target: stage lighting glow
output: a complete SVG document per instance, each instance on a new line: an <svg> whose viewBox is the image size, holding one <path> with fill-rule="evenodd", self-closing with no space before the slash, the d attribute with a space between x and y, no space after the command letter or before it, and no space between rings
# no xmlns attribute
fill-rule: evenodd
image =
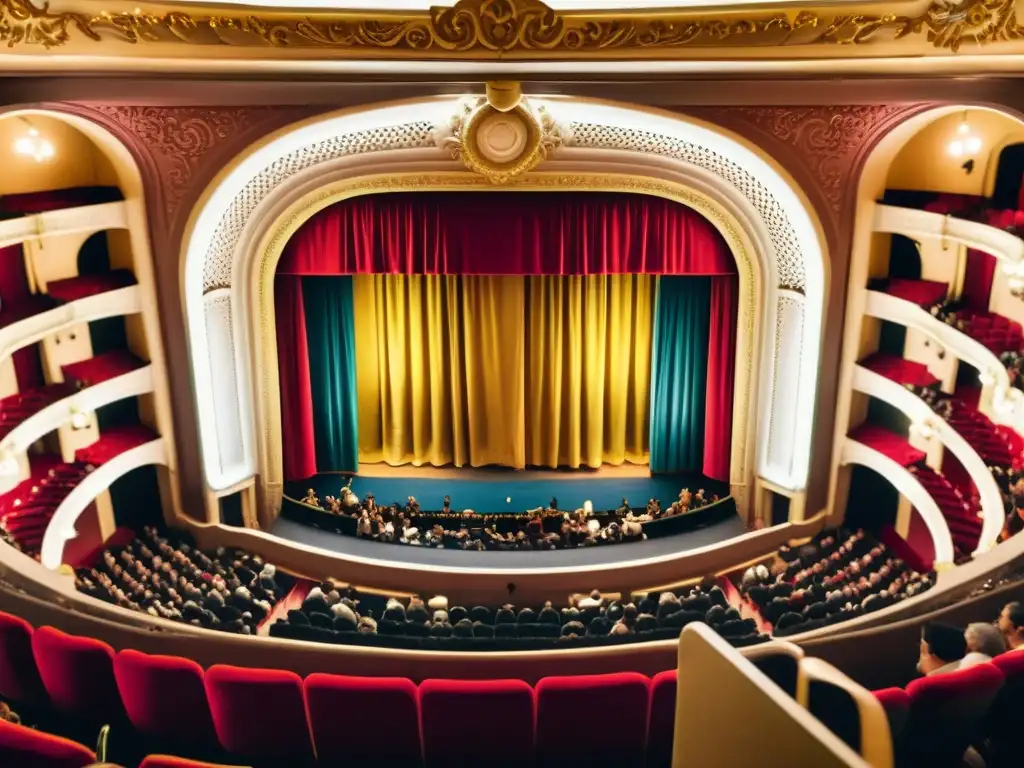
<svg viewBox="0 0 1024 768"><path fill-rule="evenodd" d="M14 143L14 151L19 155L31 157L38 163L46 162L54 157L55 153L54 144L40 134L38 129L29 124L25 135L18 138Z"/></svg>

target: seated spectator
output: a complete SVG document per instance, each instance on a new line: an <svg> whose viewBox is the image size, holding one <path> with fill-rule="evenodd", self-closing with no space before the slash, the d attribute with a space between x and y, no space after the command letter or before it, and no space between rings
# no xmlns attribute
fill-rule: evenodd
<svg viewBox="0 0 1024 768"><path fill-rule="evenodd" d="M918 672L924 675L941 674L957 670L967 651L967 644L962 631L949 625L938 623L929 623L922 628L919 660L917 666Z"/></svg>
<svg viewBox="0 0 1024 768"><path fill-rule="evenodd" d="M1003 608L998 620L998 627L1003 634L1008 649L1014 651L1024 648L1024 607L1018 602L1010 602Z"/></svg>
<svg viewBox="0 0 1024 768"><path fill-rule="evenodd" d="M964 632L964 636L968 652L960 662L959 668L966 668L975 664L986 662L1006 651L1005 641L1002 632L994 625L982 622L976 622L968 625Z"/></svg>

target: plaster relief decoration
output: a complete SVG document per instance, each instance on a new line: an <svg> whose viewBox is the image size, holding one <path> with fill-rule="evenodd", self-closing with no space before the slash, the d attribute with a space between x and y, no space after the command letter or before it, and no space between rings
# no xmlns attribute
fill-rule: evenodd
<svg viewBox="0 0 1024 768"><path fill-rule="evenodd" d="M436 144L449 152L454 159L461 159L467 168L497 185L507 184L534 168L554 150L568 139L568 129L558 126L544 106L534 111L523 96L518 83L504 82L488 82L486 98L466 103L461 111L452 117L447 126L434 130Z"/></svg>
<svg viewBox="0 0 1024 768"><path fill-rule="evenodd" d="M777 48L799 56L801 48L845 46L859 52L876 44L923 52L1002 44L1024 38L1024 27L1018 20L1016 0L933 0L924 7L918 2L864 2L848 13L842 5L822 3L797 9L789 7L730 10L698 8L653 11L636 9L554 10L539 0L459 0L451 5L398 12L394 10L291 11L254 5L239 14L212 3L166 10L98 0L69 0L56 8L29 0L0 0L0 42L28 53L58 48L106 47L104 53L133 46L140 56L158 46L182 55L202 55L187 48L206 48L315 50L332 56L443 59L459 56L477 59L634 58L726 57L738 48Z"/></svg>

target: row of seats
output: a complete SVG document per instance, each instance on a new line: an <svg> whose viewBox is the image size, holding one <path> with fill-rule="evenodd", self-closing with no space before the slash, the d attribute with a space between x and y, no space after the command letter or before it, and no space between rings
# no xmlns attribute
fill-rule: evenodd
<svg viewBox="0 0 1024 768"><path fill-rule="evenodd" d="M33 464L33 476L0 497L0 521L19 545L23 551L30 555L38 554L48 524L61 503L88 473L88 467L81 463L65 464L48 461L49 469L41 474Z"/></svg>
<svg viewBox="0 0 1024 768"><path fill-rule="evenodd" d="M912 472L939 507L948 524L955 548L965 554L971 553L977 546L981 536L982 523L978 515L979 510L973 500L965 499L960 491L944 476L924 464L910 468Z"/></svg>
<svg viewBox="0 0 1024 768"><path fill-rule="evenodd" d="M534 687L520 680L451 681L429 679L418 685L405 678L365 678L320 673L303 679L295 672L216 665L205 671L193 661L178 657L148 655L132 650L117 652L99 640L69 635L47 626L36 630L19 618L0 613L0 697L47 707L95 726L129 727L151 743L176 753L206 755L222 751L258 766L287 766L351 764L454 766L481 759L491 764L517 766L536 760L545 765L644 765L669 765L677 672L671 670L650 678L634 672L543 679ZM614 727L602 730L599 740L581 740L596 716L605 717L614 712Z"/></svg>

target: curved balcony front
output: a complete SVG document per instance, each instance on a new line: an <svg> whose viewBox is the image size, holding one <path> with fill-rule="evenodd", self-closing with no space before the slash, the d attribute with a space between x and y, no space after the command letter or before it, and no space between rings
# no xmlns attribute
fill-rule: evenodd
<svg viewBox="0 0 1024 768"><path fill-rule="evenodd" d="M969 474L980 496L982 516L982 531L978 545L972 554L980 554L996 544L1005 519L1003 500L995 480L977 451L947 422L934 413L928 405L909 389L894 381L858 364L855 369L853 384L854 389L887 402L908 416L914 424L930 426L939 440L957 459Z"/></svg>
<svg viewBox="0 0 1024 768"><path fill-rule="evenodd" d="M920 515L927 528L933 544L936 570L954 563L954 549L952 536L945 517L936 502L919 481L902 465L877 450L848 436L844 444L841 459L841 465L861 465L873 470L891 483L903 497L907 499Z"/></svg>
<svg viewBox="0 0 1024 768"><path fill-rule="evenodd" d="M20 216L0 222L0 248L31 240L80 234L89 234L106 230L125 229L129 227L126 206L124 201L111 202L67 208Z"/></svg>
<svg viewBox="0 0 1024 768"><path fill-rule="evenodd" d="M107 490L117 480L137 468L150 465L168 465L165 441L161 438L156 438L122 452L106 461L76 484L58 506L47 526L42 542L40 559L43 566L54 570L61 565L65 544L77 535L75 526L81 514L98 495Z"/></svg>
<svg viewBox="0 0 1024 768"><path fill-rule="evenodd" d="M1024 262L1024 240L997 227L946 214L899 206L876 203L874 217L874 230L878 232L900 234L915 240L936 239L950 241L966 247L988 253L1002 262L1016 265Z"/></svg>

